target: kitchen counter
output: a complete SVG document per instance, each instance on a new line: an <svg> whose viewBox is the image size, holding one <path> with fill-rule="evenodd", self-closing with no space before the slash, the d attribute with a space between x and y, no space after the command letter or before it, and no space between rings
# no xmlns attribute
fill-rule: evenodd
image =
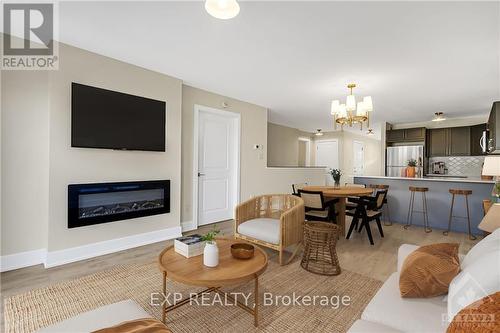
<svg viewBox="0 0 500 333"><path fill-rule="evenodd" d="M373 176L354 176L354 183L367 185L372 184L380 184L389 185L388 198L388 206L390 210L391 221L395 223L405 224L407 220L410 197L409 186L426 187L430 190L426 192L429 222L432 229L439 233L443 230L447 229L452 196L449 192L449 189L463 189L472 190L472 194L468 196L472 233L481 235L483 233L477 227L483 217L482 200L491 198L491 192L495 181L485 180L478 178L415 178L395 177ZM456 196L453 215L456 216L466 216L465 201L464 196ZM451 230L464 233L467 232L467 220L462 218L453 218L451 226ZM415 193L414 210L418 211L422 211L422 199L420 193ZM413 212L413 225L423 225L423 218L422 213ZM426 234L422 230L422 235Z"/></svg>
<svg viewBox="0 0 500 333"><path fill-rule="evenodd" d="M453 178L453 176L447 175L444 176L439 175L430 177L417 178L399 177L375 176L355 176L355 178L364 179L362 178L379 179L386 179L397 180L414 181L447 182L455 182L474 183L478 183L493 184L496 182L493 180L483 180L480 178L474 178L470 177L466 178L460 177Z"/></svg>

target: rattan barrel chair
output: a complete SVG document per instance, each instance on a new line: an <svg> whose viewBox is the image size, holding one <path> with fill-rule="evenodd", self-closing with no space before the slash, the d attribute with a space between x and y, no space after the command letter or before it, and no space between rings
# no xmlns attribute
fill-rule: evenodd
<svg viewBox="0 0 500 333"><path fill-rule="evenodd" d="M269 194L255 197L242 203L236 207L236 213L234 234L236 239L240 239L275 250L279 252L279 262L282 266L284 262L284 250L292 245L296 246L294 251L285 264L291 263L301 246L303 238L303 227L305 218L304 203L300 197L288 194Z"/></svg>

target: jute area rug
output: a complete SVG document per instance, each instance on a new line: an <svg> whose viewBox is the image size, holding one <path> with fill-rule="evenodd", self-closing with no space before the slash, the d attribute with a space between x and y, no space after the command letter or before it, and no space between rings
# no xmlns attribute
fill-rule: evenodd
<svg viewBox="0 0 500 333"><path fill-rule="evenodd" d="M268 269L259 279L259 291L262 302L265 292L269 300L281 296L285 296L273 304L260 306L260 322L257 330L253 325L253 317L235 305L221 305L210 295L214 302L209 305L195 304L187 304L169 312L167 324L173 332L307 332L346 332L355 320L359 318L366 305L383 283L345 270L338 276L332 277L316 275L303 270L297 261L285 266L270 261ZM5 299L4 308L6 332L30 332L100 306L132 298L154 317L161 319L161 307L151 305L151 294L161 292L162 284L161 275L155 262L144 264L124 265L76 279L20 294ZM182 292L186 295L201 289L177 283L168 282L168 292ZM288 304L294 292L296 296L316 296L316 304ZM224 291L251 293L253 289L253 282L237 286ZM336 307L343 296L349 296L350 304ZM325 303L326 297L330 299L329 304Z"/></svg>

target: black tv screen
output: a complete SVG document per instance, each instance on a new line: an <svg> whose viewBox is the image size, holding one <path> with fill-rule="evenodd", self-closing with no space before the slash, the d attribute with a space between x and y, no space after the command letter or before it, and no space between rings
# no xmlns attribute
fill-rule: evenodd
<svg viewBox="0 0 500 333"><path fill-rule="evenodd" d="M165 138L166 106L165 102L85 85L72 82L72 95L71 143L72 147L99 148L130 150L165 151Z"/></svg>

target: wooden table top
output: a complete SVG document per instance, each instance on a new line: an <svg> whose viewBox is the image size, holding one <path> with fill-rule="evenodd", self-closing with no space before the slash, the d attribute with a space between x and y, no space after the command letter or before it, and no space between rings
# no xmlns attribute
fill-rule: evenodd
<svg viewBox="0 0 500 333"><path fill-rule="evenodd" d="M373 193L373 189L360 187L350 186L332 187L334 186L306 186L303 190L312 191L322 191L325 197L344 197L353 196L370 195Z"/></svg>
<svg viewBox="0 0 500 333"><path fill-rule="evenodd" d="M187 258L175 252L173 245L167 248L160 253L158 261L160 270L166 273L168 278L189 285L208 287L216 287L241 283L249 281L264 272L267 267L268 261L267 254L261 249L255 245L254 257L246 260L232 258L230 246L235 243L242 243L242 240L220 239L216 240L219 250L219 265L213 268L203 265L203 255Z"/></svg>

